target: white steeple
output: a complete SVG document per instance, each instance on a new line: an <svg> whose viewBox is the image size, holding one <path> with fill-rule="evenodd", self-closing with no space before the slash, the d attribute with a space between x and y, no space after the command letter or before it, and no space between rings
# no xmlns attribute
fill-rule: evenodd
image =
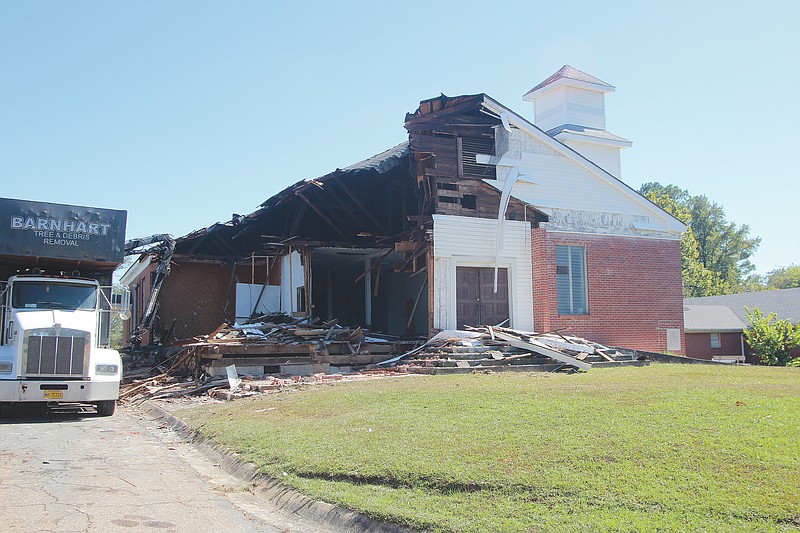
<svg viewBox="0 0 800 533"><path fill-rule="evenodd" d="M616 177L621 177L620 151L633 145L628 140L606 131L605 94L616 90L612 85L570 66L566 64L557 72L522 96L524 100L533 102L535 110L534 124L549 134L600 166Z"/></svg>

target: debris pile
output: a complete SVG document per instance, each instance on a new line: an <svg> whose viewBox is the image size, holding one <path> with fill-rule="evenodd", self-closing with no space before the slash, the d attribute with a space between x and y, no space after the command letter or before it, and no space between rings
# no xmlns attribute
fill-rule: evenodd
<svg viewBox="0 0 800 533"><path fill-rule="evenodd" d="M588 370L595 366L618 366L624 364L647 364L647 361L638 361L634 355L578 337L563 335L556 331L542 333L528 332L494 326L481 326L464 330L448 330L440 332L419 348L396 357L377 363L379 367L398 366L409 372L426 373L455 373L479 370L508 371L531 371Z"/></svg>
<svg viewBox="0 0 800 533"><path fill-rule="evenodd" d="M312 382L323 382L341 379L341 375L365 369L396 353L401 353L422 342L374 334L360 327L343 327L335 320L320 323L317 319L295 319L283 314L258 317L258 321L245 324L222 324L209 334L175 341L163 353L163 360L158 364L133 359L132 364L125 364L125 377L120 399L164 398L194 396L230 386L226 377L228 367L235 366L237 374L248 378L253 391L266 390L305 383L313 376L317 376Z"/></svg>
<svg viewBox="0 0 800 533"><path fill-rule="evenodd" d="M241 325L222 324L210 334L177 342L172 344L192 354L197 368L196 374L222 375L226 366L236 364L241 373L250 375L295 374L305 375L349 372L363 368L381 361L389 354L402 352L409 347L418 344L391 337L372 334L360 327L344 327L339 325L336 320L320 323L315 319L294 320L284 315L271 315L267 320Z"/></svg>
<svg viewBox="0 0 800 533"><path fill-rule="evenodd" d="M137 368L127 365L120 399L130 400L201 397L225 400L304 385L412 374L424 374L517 371L540 372L589 370L593 367L629 365L647 365L650 361L636 360L636 353L608 347L579 337L564 335L557 331L535 333L494 326L469 327L465 330L443 330L423 344L370 334L361 327L343 327L332 321L319 324L309 320L297 321L284 316L249 324L220 325L211 334L175 342L163 363ZM402 354L387 359L393 352Z"/></svg>
<svg viewBox="0 0 800 533"><path fill-rule="evenodd" d="M194 397L227 401L265 393L295 389L303 386L367 380L402 375L396 371L367 371L357 374L315 374L311 376L245 376L233 383L226 377L208 377L199 381L165 373L152 377L127 382L121 387L120 400L135 403L147 400L180 400ZM238 374L233 364L233 373Z"/></svg>

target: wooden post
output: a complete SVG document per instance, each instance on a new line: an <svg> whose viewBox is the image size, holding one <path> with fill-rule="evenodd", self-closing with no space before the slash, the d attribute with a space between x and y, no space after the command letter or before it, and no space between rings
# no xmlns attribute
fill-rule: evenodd
<svg viewBox="0 0 800 533"><path fill-rule="evenodd" d="M365 324L367 327L371 327L372 313L372 283L371 260L368 256L365 260L365 268L366 274L364 278L365 287L364 291L365 305Z"/></svg>

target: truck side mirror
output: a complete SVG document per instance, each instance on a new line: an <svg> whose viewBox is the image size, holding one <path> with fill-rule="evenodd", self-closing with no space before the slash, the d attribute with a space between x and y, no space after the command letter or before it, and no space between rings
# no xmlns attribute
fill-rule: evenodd
<svg viewBox="0 0 800 533"><path fill-rule="evenodd" d="M112 311L117 312L122 320L128 320L131 318L130 303L130 289L126 286L118 285L113 288L112 295L113 293Z"/></svg>

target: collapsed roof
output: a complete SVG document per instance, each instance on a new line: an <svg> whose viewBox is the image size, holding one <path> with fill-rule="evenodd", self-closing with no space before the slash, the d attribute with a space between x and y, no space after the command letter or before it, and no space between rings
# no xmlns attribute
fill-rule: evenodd
<svg viewBox="0 0 800 533"><path fill-rule="evenodd" d="M198 256L225 256L238 258L294 243L324 243L331 246L372 247L396 239L412 226L403 213L415 214L417 201L409 175L409 142L404 142L392 148L358 163L332 172L319 178L299 181L263 202L255 212L244 216L234 215L230 221L198 230L178 239L177 253Z"/></svg>

